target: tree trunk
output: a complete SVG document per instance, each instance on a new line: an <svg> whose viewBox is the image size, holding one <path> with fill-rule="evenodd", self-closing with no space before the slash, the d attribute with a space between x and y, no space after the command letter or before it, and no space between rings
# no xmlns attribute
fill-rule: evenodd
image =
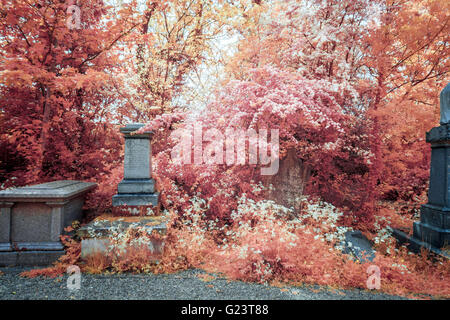
<svg viewBox="0 0 450 320"><path fill-rule="evenodd" d="M44 161L48 145L48 134L51 107L50 104L50 89L47 87L45 87L43 107L43 113L42 128L40 138L41 145L40 152L39 162L38 167L40 171L38 174L42 177L44 174Z"/></svg>

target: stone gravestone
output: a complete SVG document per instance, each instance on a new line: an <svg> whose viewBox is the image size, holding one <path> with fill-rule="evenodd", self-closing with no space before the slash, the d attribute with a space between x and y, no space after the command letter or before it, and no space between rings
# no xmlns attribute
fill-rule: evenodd
<svg viewBox="0 0 450 320"><path fill-rule="evenodd" d="M94 254L108 255L111 251L117 254L125 254L133 245L118 249L110 239L117 233L124 233L129 227L142 229L149 235L155 234L158 236L145 243L156 262L162 254L164 246L164 239L167 229L167 217L159 215L158 208L159 193L155 192L155 183L151 176L151 141L152 131L138 134L134 133L145 125L141 124L129 124L119 130L125 135L124 179L118 184L118 193L112 198L113 207L119 207L119 216L130 208L144 208L150 205L156 208L156 214L151 216L125 217L113 217L106 215L98 217L93 221L79 229L77 233L81 240L81 257L85 259ZM120 206L125 206L125 210L121 210Z"/></svg>
<svg viewBox="0 0 450 320"><path fill-rule="evenodd" d="M132 134L136 131L144 126L144 124L129 124L119 130L124 134L125 142L124 175L124 179L118 184L118 194L114 196L112 200L113 206L144 206L148 205L157 206L159 194L155 190L155 183L151 176L151 141L152 132L147 132L139 134Z"/></svg>
<svg viewBox="0 0 450 320"><path fill-rule="evenodd" d="M65 227L70 226L74 220L81 220L84 196L87 192L96 187L96 184L79 181L67 181L57 181L36 185L0 191L0 265L4 266L17 265L45 265L51 263L64 253L63 246L60 241L60 237Z"/></svg>
<svg viewBox="0 0 450 320"><path fill-rule="evenodd" d="M413 229L413 235L411 238L399 230L394 230L394 235L401 241L408 241L412 249L416 251L423 247L430 249L436 253L441 254L448 257L448 253L441 249L449 246L450 238L450 82L443 90L440 95L440 111L441 113L440 126L431 129L426 135L426 141L431 144L432 152L431 156L430 179L427 204L422 205L421 212L420 221L414 222Z"/></svg>
<svg viewBox="0 0 450 320"><path fill-rule="evenodd" d="M262 176L262 182L265 187L272 185L272 189L266 192L266 198L272 200L286 207L296 207L299 203L300 198L303 196L303 192L310 175L310 169L304 165L301 159L298 158L294 149L289 149L287 152L286 157L280 161L279 169L276 175L270 176Z"/></svg>

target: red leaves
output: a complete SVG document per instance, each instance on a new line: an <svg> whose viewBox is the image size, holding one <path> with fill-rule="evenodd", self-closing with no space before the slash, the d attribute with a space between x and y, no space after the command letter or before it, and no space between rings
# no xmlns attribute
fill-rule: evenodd
<svg viewBox="0 0 450 320"><path fill-rule="evenodd" d="M110 123L114 117L109 108L115 99L114 92L110 91L109 74L117 56L109 54L109 61L98 56L122 30L116 28L114 32L106 32L98 23L98 13L103 11L101 0L83 1L83 26L91 27L74 31L69 30L65 24L66 12L64 3L40 3L42 9L38 12L33 5L23 1L16 1L13 7L4 2L0 5L7 11L11 25L4 23L0 25L0 38L12 40L1 44L0 81L5 85L0 88L0 122L0 138L5 156L0 164L0 170L7 172L0 177L0 183L5 187L58 179L84 179L99 178L101 173L107 173L113 165L119 165L121 148L118 130ZM42 16L45 12L45 22Z"/></svg>

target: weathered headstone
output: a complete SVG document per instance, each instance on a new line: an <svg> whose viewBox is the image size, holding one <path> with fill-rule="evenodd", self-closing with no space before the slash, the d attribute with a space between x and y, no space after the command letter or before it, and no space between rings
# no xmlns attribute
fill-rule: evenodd
<svg viewBox="0 0 450 320"><path fill-rule="evenodd" d="M60 238L64 228L70 225L75 220L81 220L85 193L95 188L96 184L79 181L64 180L66 181L57 181L36 185L0 191L0 265L6 266L13 265L45 265L51 263L64 253Z"/></svg>
<svg viewBox="0 0 450 320"><path fill-rule="evenodd" d="M414 222L413 229L413 236L409 237L399 230L394 230L394 235L400 240L409 242L412 249L417 250L421 247L426 247L437 253L448 256L442 249L449 246L450 238L450 82L443 90L440 95L440 109L441 113L440 126L431 129L426 135L426 141L431 144L432 152L431 156L430 179L427 204L422 205L421 212L420 221Z"/></svg>
<svg viewBox="0 0 450 320"><path fill-rule="evenodd" d="M144 206L148 205L157 206L159 194L155 190L155 183L151 176L151 141L152 132L147 132L139 134L132 134L136 131L143 127L145 124L130 124L120 129L124 136L125 140L124 178L118 185L118 194L112 197L113 206Z"/></svg>
<svg viewBox="0 0 450 320"><path fill-rule="evenodd" d="M285 158L280 161L279 169L276 175L263 177L263 184L268 188L271 184L273 189L267 191L266 198L272 200L277 203L287 207L294 207L299 204L299 200L303 196L303 192L310 175L310 169L298 158L294 149L289 149Z"/></svg>

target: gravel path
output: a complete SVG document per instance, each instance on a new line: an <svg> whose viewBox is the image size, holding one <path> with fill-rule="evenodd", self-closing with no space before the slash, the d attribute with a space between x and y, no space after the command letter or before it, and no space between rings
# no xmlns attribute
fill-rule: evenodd
<svg viewBox="0 0 450 320"><path fill-rule="evenodd" d="M40 278L29 279L20 277L18 273L30 269L16 268L1 268L0 283L0 300L13 300L17 299L24 300L47 300L76 300L80 299L87 300L97 299L102 300L106 299L117 300L127 299L172 300L184 299L189 300L257 300L261 299L274 300L316 300L331 299L392 300L404 298L382 294L378 294L364 290L350 290L332 291L316 286L288 287L281 288L229 280L215 276L205 278L210 281L202 280L201 275L206 273L200 270L190 270L174 274L166 275L141 274L99 275L82 274L81 290L69 290L66 285L67 279L66 275L56 279Z"/></svg>

